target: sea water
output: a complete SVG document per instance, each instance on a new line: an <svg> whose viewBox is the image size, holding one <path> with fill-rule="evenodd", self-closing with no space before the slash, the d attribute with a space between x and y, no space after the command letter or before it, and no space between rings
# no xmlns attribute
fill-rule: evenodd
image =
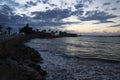
<svg viewBox="0 0 120 80"><path fill-rule="evenodd" d="M40 64L44 70L46 70L48 74L47 75L46 79L49 80L120 80L120 41L120 37L69 37L67 38L63 38L45 39L34 39L27 43L25 44L28 46L33 48L38 51L43 59L43 64Z"/></svg>

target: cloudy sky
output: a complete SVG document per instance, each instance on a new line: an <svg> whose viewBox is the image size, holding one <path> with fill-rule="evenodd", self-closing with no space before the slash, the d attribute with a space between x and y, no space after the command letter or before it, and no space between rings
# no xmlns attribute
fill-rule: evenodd
<svg viewBox="0 0 120 80"><path fill-rule="evenodd" d="M25 25L27 23L29 23L31 27L42 29L40 28L44 28L49 29L47 28L58 29L68 31L78 32L85 33L120 33L120 0L0 0L0 24L6 26L10 25L12 27L21 27Z"/></svg>

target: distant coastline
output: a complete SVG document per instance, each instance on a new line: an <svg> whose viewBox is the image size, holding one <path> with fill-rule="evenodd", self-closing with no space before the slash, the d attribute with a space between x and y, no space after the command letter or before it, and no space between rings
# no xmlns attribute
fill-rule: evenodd
<svg viewBox="0 0 120 80"><path fill-rule="evenodd" d="M77 35L80 37L120 37L120 35Z"/></svg>

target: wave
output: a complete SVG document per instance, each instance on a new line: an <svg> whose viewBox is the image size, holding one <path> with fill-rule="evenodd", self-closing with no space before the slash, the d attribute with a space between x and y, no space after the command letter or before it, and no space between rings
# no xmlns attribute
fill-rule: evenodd
<svg viewBox="0 0 120 80"><path fill-rule="evenodd" d="M89 37L91 38L85 37L86 38L82 37L77 37L79 38L61 38L52 40L50 39L51 40L46 39L42 40L43 39L35 39L31 41L31 46L33 46L39 50L42 50L44 52L51 52L51 53L68 57L75 57L83 59L96 60L108 62L120 62L120 57L119 53L120 49L119 51L120 45L118 44L113 44L115 43L119 43L119 40L120 38L115 38L115 39L111 37L112 38L95 38ZM111 44L108 44L109 43Z"/></svg>
<svg viewBox="0 0 120 80"><path fill-rule="evenodd" d="M74 56L77 58L83 60L91 60L104 62L114 63L118 63L116 64L120 63L120 61L119 60L111 59L107 59L99 58L93 57L95 58L91 57L84 57Z"/></svg>
<svg viewBox="0 0 120 80"><path fill-rule="evenodd" d="M89 60L98 61L110 63L117 63L118 64L119 63L120 65L120 60L118 59L114 59L102 58L98 57L100 58L96 57L83 57L76 55L72 56L74 55L61 54L58 54L58 55L63 57L66 58L75 58L81 60Z"/></svg>

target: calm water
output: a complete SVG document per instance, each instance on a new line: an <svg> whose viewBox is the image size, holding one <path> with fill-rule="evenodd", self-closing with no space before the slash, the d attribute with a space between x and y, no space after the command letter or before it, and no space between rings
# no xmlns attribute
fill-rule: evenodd
<svg viewBox="0 0 120 80"><path fill-rule="evenodd" d="M36 39L32 41L31 42L37 46L39 46L39 49L41 49L41 51L47 51L55 54L62 55L75 56L83 58L96 58L112 60L116 60L120 61L120 37L76 37L74 38L64 38L48 39Z"/></svg>
<svg viewBox="0 0 120 80"><path fill-rule="evenodd" d="M36 39L29 41L31 42L26 43L26 45L31 47L38 51L40 53L44 63L42 64L40 64L45 71L47 71L47 80L120 80L120 63L112 63L104 62L104 60L107 60L120 61L120 37L74 37L72 38L65 38L47 39ZM102 60L103 61L99 61L98 59ZM84 59L81 58L86 58ZM93 59L95 60L92 60Z"/></svg>

